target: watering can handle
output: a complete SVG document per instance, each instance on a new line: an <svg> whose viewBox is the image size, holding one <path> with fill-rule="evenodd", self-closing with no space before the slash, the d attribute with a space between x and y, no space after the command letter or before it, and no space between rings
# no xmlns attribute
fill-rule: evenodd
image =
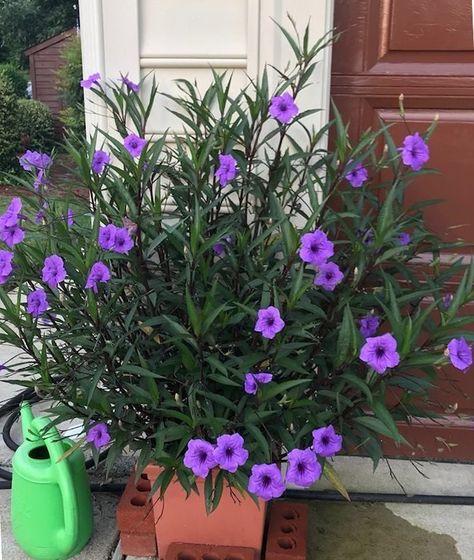
<svg viewBox="0 0 474 560"><path fill-rule="evenodd" d="M58 482L63 502L64 522L64 527L60 534L60 541L58 544L67 552L74 548L78 538L78 517L77 502L73 479L69 462L66 459L60 460L66 450L55 427L50 425L50 421L43 417L38 417L33 420L31 426L32 431L41 436L47 448L51 461L52 466L56 469L58 477Z"/></svg>

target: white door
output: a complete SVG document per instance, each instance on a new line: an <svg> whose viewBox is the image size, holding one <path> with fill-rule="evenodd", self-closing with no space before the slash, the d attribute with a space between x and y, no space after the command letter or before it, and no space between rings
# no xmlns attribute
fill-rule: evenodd
<svg viewBox="0 0 474 560"><path fill-rule="evenodd" d="M235 89L246 83L246 73L254 78L266 62L282 69L291 58L291 52L275 21L288 28L287 13L291 14L299 29L303 29L310 19L313 40L318 38L332 29L333 0L80 0L81 34L84 76L97 72L107 79L117 79L123 72L136 82L148 74L154 74L162 92L175 92L175 78L195 79L204 90L212 78L210 67L220 70L229 69L234 73L233 82ZM324 110L312 118L316 127L323 125L328 117L330 73L330 51L326 50L316 70L313 85L304 91L299 104L304 107L305 101ZM158 133L167 129L172 131L175 122L169 112L164 109L162 97L157 103L150 120L148 134ZM86 117L88 133L98 124L106 129L107 123L86 92Z"/></svg>

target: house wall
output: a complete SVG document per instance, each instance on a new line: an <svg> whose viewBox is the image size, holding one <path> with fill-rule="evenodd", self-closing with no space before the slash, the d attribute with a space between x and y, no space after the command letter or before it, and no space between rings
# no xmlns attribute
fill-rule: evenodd
<svg viewBox="0 0 474 560"><path fill-rule="evenodd" d="M211 67L222 70L230 69L234 75L234 88L239 88L246 83L246 74L254 78L267 62L281 68L292 56L285 40L272 19L288 27L287 13L291 14L301 30L310 19L313 39L317 39L332 28L333 0L233 0L229 3L218 0L188 0L179 2L175 0L79 0L84 76L97 72L107 79L118 79L121 73L128 74L132 80L137 81L149 75L155 75L162 92L173 93L176 87L173 81L177 78L195 79L204 88L212 78ZM310 119L316 127L323 125L328 117L331 52L328 48L323 55L315 73L313 85L305 91L299 103L303 109L306 103L324 110ZM152 112L148 134L159 133L167 129L175 131L176 121L165 109L164 100L160 100ZM97 106L91 102L91 93L86 91L87 132L91 135L96 124L108 130L109 124Z"/></svg>

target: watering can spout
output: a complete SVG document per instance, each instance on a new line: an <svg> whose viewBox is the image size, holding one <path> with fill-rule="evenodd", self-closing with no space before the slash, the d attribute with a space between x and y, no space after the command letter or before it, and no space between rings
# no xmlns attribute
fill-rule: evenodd
<svg viewBox="0 0 474 560"><path fill-rule="evenodd" d="M34 418L32 410L29 402L23 401L20 406L20 412L22 431L24 441L34 441L38 439L38 436L35 436L32 430L32 425Z"/></svg>

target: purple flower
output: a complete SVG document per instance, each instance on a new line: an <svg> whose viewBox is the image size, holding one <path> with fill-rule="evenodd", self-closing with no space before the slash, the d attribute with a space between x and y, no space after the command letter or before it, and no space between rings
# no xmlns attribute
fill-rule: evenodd
<svg viewBox="0 0 474 560"><path fill-rule="evenodd" d="M64 261L60 256L56 255L52 255L45 259L44 264L42 271L42 278L43 282L47 283L51 289L55 288L61 282L65 279L67 275L64 266Z"/></svg>
<svg viewBox="0 0 474 560"><path fill-rule="evenodd" d="M258 311L256 324L255 325L254 330L261 333L264 338L273 339L279 331L280 332L284 327L286 323L281 318L279 310L273 306L269 306Z"/></svg>
<svg viewBox="0 0 474 560"><path fill-rule="evenodd" d="M125 137L123 142L124 146L129 153L133 158L138 158L141 154L147 142L145 139L140 137L133 133Z"/></svg>
<svg viewBox="0 0 474 560"><path fill-rule="evenodd" d="M99 261L93 264L89 272L85 286L88 289L92 289L96 294L98 291L97 283L107 283L111 279L111 275L110 271L106 265L103 262Z"/></svg>
<svg viewBox="0 0 474 560"><path fill-rule="evenodd" d="M267 501L273 498L279 498L284 492L286 488L281 472L278 466L274 464L257 464L252 467L248 485L248 491L254 494L264 500Z"/></svg>
<svg viewBox="0 0 474 560"><path fill-rule="evenodd" d="M371 337L375 334L380 324L380 317L374 314L368 314L359 319L359 330L364 338Z"/></svg>
<svg viewBox="0 0 474 560"><path fill-rule="evenodd" d="M46 293L43 288L40 288L28 293L27 298L27 310L33 317L37 317L44 313L49 307L47 298Z"/></svg>
<svg viewBox="0 0 474 560"><path fill-rule="evenodd" d="M44 220L45 216L45 211L46 210L42 209L36 213L34 221L35 221L35 224L39 224Z"/></svg>
<svg viewBox="0 0 474 560"><path fill-rule="evenodd" d="M402 155L402 160L404 164L411 167L415 171L420 170L424 164L428 162L430 155L428 146L422 137L421 137L417 131L414 135L409 135L405 137L402 148L400 148Z"/></svg>
<svg viewBox="0 0 474 560"><path fill-rule="evenodd" d="M99 229L99 233L98 242L100 247L104 250L111 250L114 246L115 240L115 236L117 228L114 224L109 224L106 226L101 226Z"/></svg>
<svg viewBox="0 0 474 560"><path fill-rule="evenodd" d="M0 227L5 227L16 226L18 222L20 213L22 208L22 202L20 198L15 197L10 201L9 205L5 211L0 217Z"/></svg>
<svg viewBox="0 0 474 560"><path fill-rule="evenodd" d="M126 227L116 228L115 231L114 242L112 248L115 252L119 253L124 254L128 253L134 244L133 240L130 236L128 231Z"/></svg>
<svg viewBox="0 0 474 560"><path fill-rule="evenodd" d="M319 265L319 270L315 277L314 282L315 285L320 286L326 290L332 292L345 276L339 268L338 265L332 262L328 262Z"/></svg>
<svg viewBox="0 0 474 560"><path fill-rule="evenodd" d="M206 441L201 439L193 439L188 442L187 450L184 456L183 462L185 466L191 469L194 475L202 478L206 478L210 470L217 466L217 462L215 459L213 454L215 449L213 445Z"/></svg>
<svg viewBox="0 0 474 560"><path fill-rule="evenodd" d="M34 190L37 191L43 186L47 185L48 181L47 180L46 174L44 169L38 169L35 178L33 185Z"/></svg>
<svg viewBox="0 0 474 560"><path fill-rule="evenodd" d="M91 168L94 173L98 174L102 173L106 165L110 163L110 155L106 152L102 150L96 150L93 155L91 164Z"/></svg>
<svg viewBox="0 0 474 560"><path fill-rule="evenodd" d="M234 473L237 471L238 467L245 464L249 455L248 451L243 447L244 441L242 437L238 434L225 434L218 437L216 441L216 446L213 453L213 457L221 469Z"/></svg>
<svg viewBox="0 0 474 560"><path fill-rule="evenodd" d="M68 227L72 227L74 224L74 213L72 208L68 208L66 218L66 223Z"/></svg>
<svg viewBox="0 0 474 560"><path fill-rule="evenodd" d="M365 246L369 246L373 244L374 242L375 235L373 230L369 228L368 229L360 231L358 233L359 238L361 238L362 242Z"/></svg>
<svg viewBox="0 0 474 560"><path fill-rule="evenodd" d="M41 170L46 170L52 163L52 158L48 154L35 151L28 150L19 158L19 162L22 168L27 171L32 171L36 169Z"/></svg>
<svg viewBox="0 0 474 560"><path fill-rule="evenodd" d="M87 78L80 81L81 88L82 87L86 89L89 89L94 85L98 83L101 78L101 77L100 73L96 73L92 74Z"/></svg>
<svg viewBox="0 0 474 560"><path fill-rule="evenodd" d="M299 109L290 93L287 92L279 96L274 96L271 100L269 110L270 115L277 120L282 123L287 124L299 113Z"/></svg>
<svg viewBox="0 0 474 560"><path fill-rule="evenodd" d="M5 250L0 250L0 284L4 284L8 279L10 275L13 270L12 259L13 261L13 253L9 251Z"/></svg>
<svg viewBox="0 0 474 560"><path fill-rule="evenodd" d="M448 293L443 297L442 301L442 305L445 310L447 310L450 306L454 298L453 294L452 293Z"/></svg>
<svg viewBox="0 0 474 560"><path fill-rule="evenodd" d="M353 188L360 188L368 179L368 171L361 163L357 163L357 164L350 172L346 173L345 177Z"/></svg>
<svg viewBox="0 0 474 560"><path fill-rule="evenodd" d="M323 457L332 457L342 449L342 442L343 440L341 435L337 434L333 426L329 425L312 431L313 441L313 448L314 452Z"/></svg>
<svg viewBox="0 0 474 560"><path fill-rule="evenodd" d="M299 251L299 255L302 260L313 265L318 266L323 263L325 263L328 259L334 255L334 244L328 239L326 234L321 230L319 229L313 232L304 234L301 239L301 247Z"/></svg>
<svg viewBox="0 0 474 560"><path fill-rule="evenodd" d="M12 226L8 227L2 227L0 224L0 240L4 241L11 249L15 245L22 242L25 236L24 231L17 225Z"/></svg>
<svg viewBox="0 0 474 560"><path fill-rule="evenodd" d="M295 449L288 453L288 466L286 476L286 481L305 488L309 487L321 477L322 469L320 464L317 459L314 451L308 448L303 450Z"/></svg>
<svg viewBox="0 0 474 560"><path fill-rule="evenodd" d="M260 373L249 373L245 374L244 390L248 394L256 395L259 384L266 384L271 382L273 377L271 373L262 372Z"/></svg>
<svg viewBox="0 0 474 560"><path fill-rule="evenodd" d="M405 246L409 245L411 241L411 237L409 233L405 232L402 232L398 235L397 240L398 244L401 246Z"/></svg>
<svg viewBox="0 0 474 560"><path fill-rule="evenodd" d="M124 85L130 90L136 93L138 92L140 88L138 84L135 83L128 78L128 75L125 76L121 75L121 80Z"/></svg>
<svg viewBox="0 0 474 560"><path fill-rule="evenodd" d="M86 436L86 440L97 448L100 448L107 445L111 440L109 432L108 427L105 423L101 422L96 424L88 429Z"/></svg>
<svg viewBox="0 0 474 560"><path fill-rule="evenodd" d="M397 342L391 334L387 333L377 337L370 337L366 339L366 342L361 349L359 358L365 362L379 374L383 374L388 368L392 368L398 365L400 361L400 357L397 351Z"/></svg>
<svg viewBox="0 0 474 560"><path fill-rule="evenodd" d="M8 368L4 365L6 364L0 363L0 372L3 371L7 370Z"/></svg>
<svg viewBox="0 0 474 560"><path fill-rule="evenodd" d="M218 179L221 186L224 186L231 182L237 175L237 162L233 156L229 154L219 154L219 166L216 171L215 175Z"/></svg>
<svg viewBox="0 0 474 560"><path fill-rule="evenodd" d="M225 244L220 242L213 245L213 249L214 253L218 256L222 256L225 252Z"/></svg>
<svg viewBox="0 0 474 560"><path fill-rule="evenodd" d="M473 358L472 347L466 341L462 336L460 339L453 339L448 343L447 348L447 354L449 358L451 363L455 368L460 370L464 372L471 366L473 362Z"/></svg>

